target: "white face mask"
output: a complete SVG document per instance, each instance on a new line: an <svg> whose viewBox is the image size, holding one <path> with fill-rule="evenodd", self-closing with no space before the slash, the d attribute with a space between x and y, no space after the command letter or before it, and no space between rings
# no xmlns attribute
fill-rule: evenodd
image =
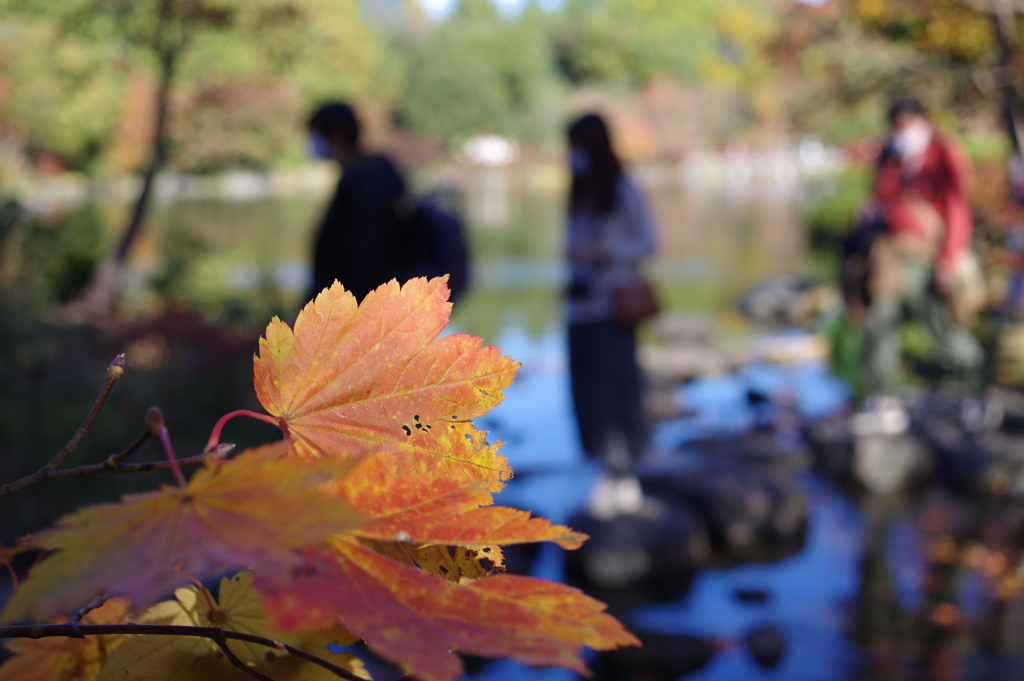
<svg viewBox="0 0 1024 681"><path fill-rule="evenodd" d="M915 158L924 152L930 146L933 136L933 129L926 123L914 123L893 135L892 144L895 152L905 161Z"/></svg>

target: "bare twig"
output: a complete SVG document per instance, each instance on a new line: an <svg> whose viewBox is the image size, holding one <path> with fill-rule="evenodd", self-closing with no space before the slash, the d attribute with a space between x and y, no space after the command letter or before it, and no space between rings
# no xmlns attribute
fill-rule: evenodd
<svg viewBox="0 0 1024 681"><path fill-rule="evenodd" d="M89 431L103 407L114 385L124 373L125 357L123 353L116 357L108 367L108 379L85 420L65 447L60 450L50 463L34 473L21 479L0 487L0 497L8 496L29 486L49 479L60 464L68 458Z"/></svg>
<svg viewBox="0 0 1024 681"><path fill-rule="evenodd" d="M117 473L133 473L173 469L170 461L164 461L135 464L126 464L114 462L111 457L102 463L82 466L73 468L59 470L48 476L47 480L81 477L110 472ZM206 455L196 455L191 457L178 460L177 463L180 467L201 465L207 460Z"/></svg>
<svg viewBox="0 0 1024 681"><path fill-rule="evenodd" d="M364 681L346 669L305 651L258 635L223 629L216 627L137 624L133 623L111 624L75 624L70 622L61 624L40 624L0 626L0 639L9 638L26 638L37 639L49 637L77 637L81 635L124 635L187 636L207 638L215 642L225 651L227 640L238 640L284 651L293 656L317 665L348 681ZM261 675L254 678L270 679Z"/></svg>
<svg viewBox="0 0 1024 681"><path fill-rule="evenodd" d="M104 473L134 473L173 469L173 464L169 461L165 461L135 464L122 463L137 451L154 433L148 428L121 452L110 456L102 463L79 466L73 468L53 470L46 468L37 473L0 488L0 497L7 496L36 483L53 480L84 477ZM178 460L177 465L183 467L202 465L207 459L205 453ZM230 446L224 444L221 451L213 451L222 457L230 452Z"/></svg>
<svg viewBox="0 0 1024 681"><path fill-rule="evenodd" d="M85 615L103 606L110 597L105 595L97 598L80 609L72 616L68 623L76 632L76 638L84 638L84 635L78 630L78 626Z"/></svg>
<svg viewBox="0 0 1024 681"><path fill-rule="evenodd" d="M121 452L117 454L111 455L103 465L109 465L113 467L122 462L134 454L149 438L152 434L147 429Z"/></svg>
<svg viewBox="0 0 1024 681"><path fill-rule="evenodd" d="M97 598L83 607L72 616L70 620L71 623L77 623L81 621L83 617L94 610L98 609L104 605L110 597L105 595Z"/></svg>
<svg viewBox="0 0 1024 681"><path fill-rule="evenodd" d="M165 461L136 464L128 464L122 463L135 453L151 436L160 435L160 430L163 426L162 416L157 408L151 408L147 414L147 429L118 454L111 455L102 463L86 465L65 469L52 469L48 466L33 474L4 486L0 488L0 497L8 496L31 485L50 480L85 477L103 473L133 473L163 470L174 470L175 466L186 467L201 465L207 461L207 454L200 454L173 462ZM208 451L222 458L228 455L235 445L224 444Z"/></svg>
<svg viewBox="0 0 1024 681"><path fill-rule="evenodd" d="M242 660L237 657L227 644L227 641L216 640L216 642L228 660L236 667L248 675L260 681L275 681L273 678L247 666Z"/></svg>

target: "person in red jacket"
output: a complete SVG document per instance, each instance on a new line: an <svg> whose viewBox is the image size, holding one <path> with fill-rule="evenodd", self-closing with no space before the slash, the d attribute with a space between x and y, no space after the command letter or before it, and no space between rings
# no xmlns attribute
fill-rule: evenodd
<svg viewBox="0 0 1024 681"><path fill-rule="evenodd" d="M977 382L983 358L981 347L966 327L977 308L967 290L976 278L976 263L970 252L973 225L966 162L957 149L937 133L919 100L912 98L895 99L888 113L892 131L880 158L870 212L885 228L873 243L869 255L868 304L865 321L865 365L871 396L852 424L855 430L896 433L906 428L909 422L896 394L900 373L902 347L899 327L907 316L922 321L932 335L937 356L944 370L971 388Z"/></svg>

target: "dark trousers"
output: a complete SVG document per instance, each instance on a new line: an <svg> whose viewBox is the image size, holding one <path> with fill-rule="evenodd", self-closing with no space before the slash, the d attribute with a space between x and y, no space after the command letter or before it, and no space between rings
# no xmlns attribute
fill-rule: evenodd
<svg viewBox="0 0 1024 681"><path fill-rule="evenodd" d="M625 472L631 460L642 456L646 443L646 428L642 405L642 379L636 356L635 329L622 327L611 321L597 321L569 325L569 351L572 395L582 443L587 457L601 460L612 469Z"/></svg>

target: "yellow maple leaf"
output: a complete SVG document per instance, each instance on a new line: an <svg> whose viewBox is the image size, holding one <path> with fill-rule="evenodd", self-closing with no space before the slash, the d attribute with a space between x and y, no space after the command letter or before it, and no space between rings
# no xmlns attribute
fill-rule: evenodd
<svg viewBox="0 0 1024 681"><path fill-rule="evenodd" d="M486 546L416 545L404 542L389 542L364 540L364 544L378 553L406 565L419 568L433 575L442 577L451 582L460 583L464 581L481 579L495 573L504 572L504 558L500 545Z"/></svg>
<svg viewBox="0 0 1024 681"><path fill-rule="evenodd" d="M185 626L219 627L226 630L248 633L291 645L369 679L361 661L352 654L332 654L327 645L347 646L359 640L337 623L322 632L294 632L287 634L268 632L265 625L265 615L261 604L262 594L253 588L253 576L246 571L221 580L218 601L212 608L205 595L194 585L175 590L175 600L157 604L140 618L140 623ZM130 678L134 681L236 681L251 678L233 666L216 643L201 637L140 635L129 639L113 654L99 676L98 681L112 681ZM324 681L338 678L333 672L280 650L236 640L229 640L227 645L238 658L249 667L280 681Z"/></svg>

